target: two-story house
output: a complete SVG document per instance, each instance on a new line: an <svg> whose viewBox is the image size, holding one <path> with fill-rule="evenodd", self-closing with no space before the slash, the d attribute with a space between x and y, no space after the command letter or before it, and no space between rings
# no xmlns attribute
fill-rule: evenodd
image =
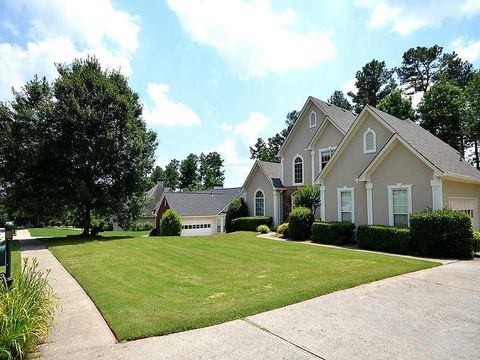
<svg viewBox="0 0 480 360"><path fill-rule="evenodd" d="M281 163L256 161L243 186L250 215L263 215L272 216L276 225L287 220L293 204L292 195L298 187L307 184L319 186L321 194L321 206L315 217L327 221L347 221L359 224L376 224L408 226L410 213L428 208L435 209L449 207L466 212L471 217L474 228L479 229L478 199L480 195L480 172L463 159L457 151L411 120L402 120L367 105L357 117L350 112L309 96L296 122L278 154Z"/></svg>

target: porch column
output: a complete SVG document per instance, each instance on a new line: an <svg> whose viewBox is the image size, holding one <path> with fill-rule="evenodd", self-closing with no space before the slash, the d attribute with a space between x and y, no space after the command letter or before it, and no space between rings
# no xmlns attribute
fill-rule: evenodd
<svg viewBox="0 0 480 360"><path fill-rule="evenodd" d="M273 225L276 226L279 224L279 194L278 192L274 190L273 193Z"/></svg>
<svg viewBox="0 0 480 360"><path fill-rule="evenodd" d="M440 179L432 179L430 182L431 187L432 191L432 208L433 210L437 210L443 208L443 199L442 180Z"/></svg>
<svg viewBox="0 0 480 360"><path fill-rule="evenodd" d="M315 152L314 150L310 150L311 156L311 175L312 177L311 184L313 184L315 180Z"/></svg>
<svg viewBox="0 0 480 360"><path fill-rule="evenodd" d="M224 219L225 219L222 215L220 218L220 232L223 233L224 231Z"/></svg>
<svg viewBox="0 0 480 360"><path fill-rule="evenodd" d="M321 221L325 221L326 220L325 203L325 186L321 185L320 188L320 219Z"/></svg>
<svg viewBox="0 0 480 360"><path fill-rule="evenodd" d="M369 183L366 183L367 206L367 224L369 225L373 225L373 183L367 182Z"/></svg>
<svg viewBox="0 0 480 360"><path fill-rule="evenodd" d="M283 185L284 183L284 158L282 155L281 160L281 179Z"/></svg>

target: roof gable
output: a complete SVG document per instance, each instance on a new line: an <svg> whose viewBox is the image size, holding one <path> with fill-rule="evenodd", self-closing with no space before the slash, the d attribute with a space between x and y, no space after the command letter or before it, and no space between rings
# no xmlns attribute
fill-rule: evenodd
<svg viewBox="0 0 480 360"><path fill-rule="evenodd" d="M251 179L253 177L254 171L257 167L260 169L263 174L268 180L274 189L277 188L284 188L281 179L281 164L277 163L270 162L258 160L256 160L251 169L242 187L244 190Z"/></svg>

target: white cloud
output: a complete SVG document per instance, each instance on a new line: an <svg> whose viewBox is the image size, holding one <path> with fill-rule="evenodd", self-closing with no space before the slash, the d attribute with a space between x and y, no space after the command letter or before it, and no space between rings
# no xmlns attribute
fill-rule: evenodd
<svg viewBox="0 0 480 360"><path fill-rule="evenodd" d="M222 56L226 58L237 72L243 77L261 76L270 72L275 73L283 73L292 69L311 69L318 65L325 60L335 58L335 48L330 39L330 33L311 32L306 34L292 30L291 26L295 23L297 15L292 9L286 9L280 12L276 12L272 9L270 0L255 0L251 1L235 0L228 1L220 0L167 0L169 6L177 15L184 29L193 40L201 44L212 46L218 50Z"/></svg>
<svg viewBox="0 0 480 360"><path fill-rule="evenodd" d="M223 123L224 131L230 131L230 135L225 138L223 142L207 150L207 151L216 151L220 153L224 159L225 173L226 177L225 186L240 186L248 174L253 162L250 158L249 147L255 143L258 137L262 136L266 128L270 124L271 120L262 113L258 112L251 112L246 120L235 124L229 124Z"/></svg>
<svg viewBox="0 0 480 360"><path fill-rule="evenodd" d="M225 122L222 122L219 126L220 130L225 131L230 131L234 128L233 127L232 125Z"/></svg>
<svg viewBox="0 0 480 360"><path fill-rule="evenodd" d="M462 59L470 62L474 62L480 58L480 40L467 40L463 37L459 37L452 42L451 46L454 51L459 54Z"/></svg>
<svg viewBox="0 0 480 360"><path fill-rule="evenodd" d="M198 116L192 109L182 103L173 101L168 97L170 89L170 86L166 84L162 84L148 83L147 92L154 105L152 108L145 104L143 113L145 121L150 125L158 125L174 127L188 127L201 124L200 118Z"/></svg>
<svg viewBox="0 0 480 360"><path fill-rule="evenodd" d="M453 0L427 0L423 1L411 0L401 2L392 0L358 0L354 2L358 6L367 8L371 11L368 25L372 28L377 28L390 27L392 32L396 32L402 35L408 35L423 27L439 27L446 19L456 19L469 18L477 15L480 11L480 2L477 0L465 0L461 1Z"/></svg>
<svg viewBox="0 0 480 360"><path fill-rule="evenodd" d="M356 79L354 78L345 82L342 88L342 90L345 96L349 98L348 94L349 92L353 92L355 94L357 93L357 89L355 83L356 83Z"/></svg>
<svg viewBox="0 0 480 360"><path fill-rule="evenodd" d="M79 2L74 0L62 1L47 0L31 2L26 0L21 0L14 2L7 2L4 8L7 20L3 23L4 27L11 23L10 16L22 23L27 24L27 28L21 34L25 36L26 45L22 46L12 43L0 43L0 100L6 100L11 98L11 87L17 88L32 78L34 74L45 76L51 81L56 75L54 63L69 62L76 58L94 55L98 58L104 67L119 69L124 75L129 76L132 70L129 58L138 45L138 33L140 28L137 22L137 18L123 11L116 9L110 0L91 0ZM11 32L18 29L9 27Z"/></svg>

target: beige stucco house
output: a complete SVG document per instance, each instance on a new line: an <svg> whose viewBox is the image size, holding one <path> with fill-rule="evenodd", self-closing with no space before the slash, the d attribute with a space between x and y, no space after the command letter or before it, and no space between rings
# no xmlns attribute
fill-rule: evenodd
<svg viewBox="0 0 480 360"><path fill-rule="evenodd" d="M436 209L447 207L466 212L471 218L475 229L479 228L478 200L480 196L480 172L463 159L457 151L411 120L402 120L367 105L357 117L350 112L309 96L298 119L278 154L281 163L255 162L243 186L250 214L272 216L276 225L287 220L292 207L292 195L300 185L313 184L321 189L321 207L315 218L328 221L349 221L359 224L375 224L408 226L410 213L428 208Z"/></svg>

